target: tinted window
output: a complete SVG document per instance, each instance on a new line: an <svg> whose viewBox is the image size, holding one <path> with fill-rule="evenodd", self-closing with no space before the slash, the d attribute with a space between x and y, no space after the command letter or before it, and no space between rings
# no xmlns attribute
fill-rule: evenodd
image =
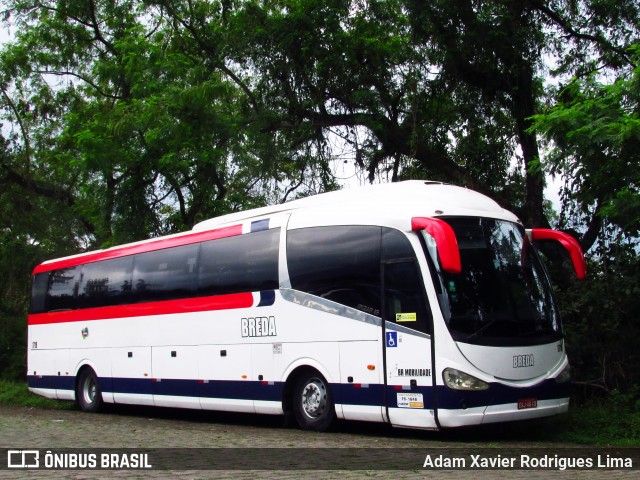
<svg viewBox="0 0 640 480"><path fill-rule="evenodd" d="M66 310L76 308L75 300L75 296L77 292L78 282L78 273L81 267L72 267L53 271L49 277L49 285L47 295L47 311Z"/></svg>
<svg viewBox="0 0 640 480"><path fill-rule="evenodd" d="M423 291L419 268L415 260L398 260L385 263L384 267L385 289L385 320L427 333L431 333L432 320Z"/></svg>
<svg viewBox="0 0 640 480"><path fill-rule="evenodd" d="M277 289L279 285L278 274L279 229L272 229L204 242L201 245L199 265L199 272L198 293L202 295L214 295Z"/></svg>
<svg viewBox="0 0 640 480"><path fill-rule="evenodd" d="M289 272L292 288L334 301L379 316L380 304L380 250L381 228L366 226L336 226L334 227L316 227L289 231L287 241L287 256Z"/></svg>
<svg viewBox="0 0 640 480"><path fill-rule="evenodd" d="M197 285L198 268L197 270L198 243L162 250L144 253L136 255L133 282L132 302L183 298L194 295Z"/></svg>
<svg viewBox="0 0 640 480"><path fill-rule="evenodd" d="M422 279L413 248L405 235L398 231L384 228L383 235L383 248L385 291L385 320L393 322L422 332L431 333L432 318L424 293Z"/></svg>
<svg viewBox="0 0 640 480"><path fill-rule="evenodd" d="M99 262L84 264L82 274L82 278L78 295L78 304L80 308L97 307L127 303L131 300L132 283L131 279L133 260L133 255Z"/></svg>
<svg viewBox="0 0 640 480"><path fill-rule="evenodd" d="M555 341L561 337L559 318L545 271L534 249L530 244L522 227L514 223L487 218L453 217L443 219L454 228L460 250L463 271L458 276L441 271L441 276L446 293L442 298L446 303L443 308L448 326L455 340L470 343L486 345L526 345Z"/></svg>
<svg viewBox="0 0 640 480"><path fill-rule="evenodd" d="M47 311L46 306L46 301L49 278L49 272L34 275L32 283L32 292L30 304L29 313L42 313Z"/></svg>
<svg viewBox="0 0 640 480"><path fill-rule="evenodd" d="M415 259L415 254L409 241L404 234L396 230L385 228L383 230L383 260L411 259Z"/></svg>

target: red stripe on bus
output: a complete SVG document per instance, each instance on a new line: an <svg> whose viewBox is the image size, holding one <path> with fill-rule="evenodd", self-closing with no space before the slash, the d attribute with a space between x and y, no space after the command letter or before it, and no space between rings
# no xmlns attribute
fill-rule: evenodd
<svg viewBox="0 0 640 480"><path fill-rule="evenodd" d="M234 236L242 234L242 225L237 225L219 229L200 232L179 236L159 239L154 241L109 249L75 257L54 261L36 266L33 272L34 275L39 273L76 266L88 263L127 256L152 251L217 239Z"/></svg>
<svg viewBox="0 0 640 480"><path fill-rule="evenodd" d="M247 308L253 306L253 296L251 292L173 300L92 308L53 312L28 315L28 325L36 325L86 321L169 314L174 314L242 308Z"/></svg>

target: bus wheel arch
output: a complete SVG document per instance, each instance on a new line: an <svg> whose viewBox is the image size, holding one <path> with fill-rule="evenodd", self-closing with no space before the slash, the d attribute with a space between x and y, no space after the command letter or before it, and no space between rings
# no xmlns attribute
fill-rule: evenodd
<svg viewBox="0 0 640 480"><path fill-rule="evenodd" d="M76 403L81 410L85 412L92 413L99 411L103 404L102 393L100 387L100 383L97 375L92 367L88 365L84 365L77 373L75 385L75 393Z"/></svg>
<svg viewBox="0 0 640 480"><path fill-rule="evenodd" d="M315 368L308 366L301 366L294 370L287 379L283 394L283 409L290 424L293 420L302 430L323 431L329 429L336 419L335 405L331 388L324 375Z"/></svg>

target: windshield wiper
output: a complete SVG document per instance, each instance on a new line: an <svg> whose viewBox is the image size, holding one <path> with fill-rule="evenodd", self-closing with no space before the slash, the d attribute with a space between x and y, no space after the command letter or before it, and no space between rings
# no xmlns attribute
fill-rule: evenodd
<svg viewBox="0 0 640 480"><path fill-rule="evenodd" d="M537 330L533 330L523 333L519 334L518 337L530 337L538 335L550 335L557 334L561 333L556 331L552 328L544 328L542 329Z"/></svg>
<svg viewBox="0 0 640 480"><path fill-rule="evenodd" d="M467 335L466 340L469 340L477 336L489 327L501 319L499 318L494 318L477 330L468 336Z"/></svg>

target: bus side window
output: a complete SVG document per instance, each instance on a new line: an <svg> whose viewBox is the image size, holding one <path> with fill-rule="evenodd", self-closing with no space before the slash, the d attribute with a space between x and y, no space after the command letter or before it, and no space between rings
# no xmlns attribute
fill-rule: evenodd
<svg viewBox="0 0 640 480"><path fill-rule="evenodd" d="M99 307L129 303L131 299L133 256L127 256L103 261L84 264L82 271L82 277L78 294L78 308L86 308Z"/></svg>
<svg viewBox="0 0 640 480"><path fill-rule="evenodd" d="M81 267L69 267L51 272L49 279L49 283L46 302L48 311L65 310L76 309L76 296L79 278L78 278Z"/></svg>
<svg viewBox="0 0 640 480"><path fill-rule="evenodd" d="M29 313L34 314L47 312L47 292L50 272L36 274L33 278L31 299L29 309Z"/></svg>
<svg viewBox="0 0 640 480"><path fill-rule="evenodd" d="M292 288L380 317L380 243L381 227L365 226L332 226L330 227L314 227L292 230L287 233L287 261Z"/></svg>
<svg viewBox="0 0 640 480"><path fill-rule="evenodd" d="M197 261L199 244L191 244L172 248L148 252L136 255L132 288L132 302L176 299L189 297L194 295L197 287Z"/></svg>
<svg viewBox="0 0 640 480"><path fill-rule="evenodd" d="M278 261L280 229L277 228L209 241L201 243L198 279L198 295L217 295L278 289L279 284L278 277Z"/></svg>
<svg viewBox="0 0 640 480"><path fill-rule="evenodd" d="M424 333L432 334L432 317L424 292L422 279L413 248L406 237L401 232L385 228L383 234L383 256L385 308L384 319Z"/></svg>

